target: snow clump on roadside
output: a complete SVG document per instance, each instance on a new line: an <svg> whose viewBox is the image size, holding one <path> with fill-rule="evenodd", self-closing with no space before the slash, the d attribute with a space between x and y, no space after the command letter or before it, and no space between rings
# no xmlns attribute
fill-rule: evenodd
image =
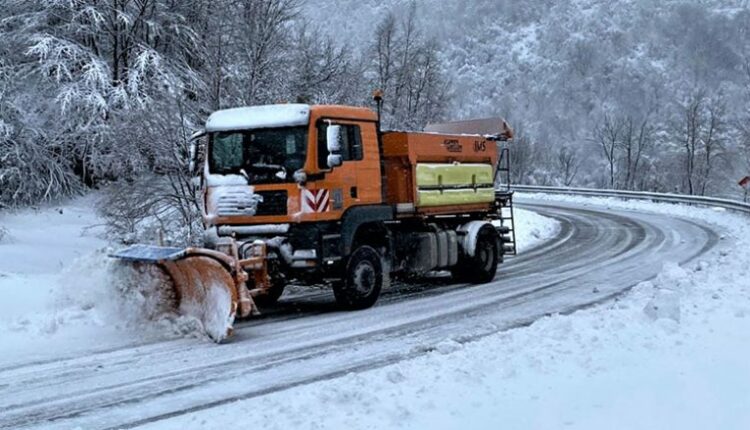
<svg viewBox="0 0 750 430"><path fill-rule="evenodd" d="M678 323L680 322L681 312L680 304L681 298L685 291L691 287L691 280L687 271L675 263L665 263L663 271L656 278L653 282L646 283L642 288L650 288L652 291L652 298L648 302L644 308L644 313L653 321L665 319Z"/></svg>

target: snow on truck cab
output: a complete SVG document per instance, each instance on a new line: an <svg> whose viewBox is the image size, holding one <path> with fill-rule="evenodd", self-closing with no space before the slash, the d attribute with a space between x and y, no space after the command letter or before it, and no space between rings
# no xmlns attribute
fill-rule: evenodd
<svg viewBox="0 0 750 430"><path fill-rule="evenodd" d="M438 270L450 271L457 281L476 283L491 282L504 255L515 253L511 190L495 188L501 182L508 184L509 160L507 148L499 149L499 143L513 138L511 129L500 119L484 122L482 134L464 134L478 128L474 121L429 126L430 132L380 131L380 98L377 113L363 107L290 104L245 107L216 111L206 121L200 173L206 248L179 249L137 245L112 256L137 263L155 263L167 273L167 282L188 305L177 304L179 312L188 312L207 324L206 319L220 320L219 329L206 330L216 341L228 336L235 316L244 317L277 300L289 282L330 284L337 302L346 309L362 309L373 305L393 274L419 275Z"/></svg>

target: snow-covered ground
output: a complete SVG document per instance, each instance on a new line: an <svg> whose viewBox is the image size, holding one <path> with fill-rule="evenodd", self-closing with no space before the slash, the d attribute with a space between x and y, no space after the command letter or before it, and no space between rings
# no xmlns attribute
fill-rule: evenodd
<svg viewBox="0 0 750 430"><path fill-rule="evenodd" d="M88 321L82 317L90 307L82 302L79 310L71 309L66 299L73 296L92 298L90 278L94 273L78 269L71 271L77 261L105 246L105 242L99 238L102 228L94 212L94 197L79 198L69 204L26 210L0 215L0 224L7 232L0 245L0 337L3 353L0 360L5 361L22 353L37 350L39 354L49 354L60 348L67 348L75 338L86 337ZM63 334L66 340L58 344L55 340ZM75 330L66 330L61 326L76 326Z"/></svg>
<svg viewBox="0 0 750 430"><path fill-rule="evenodd" d="M61 204L0 215L0 224L7 233L0 242L0 335L0 364L65 356L82 351L134 343L165 336L156 327L152 329L136 319L138 314L133 297L124 299L111 277L114 262L106 256L109 248L104 236L104 226L95 213L95 194Z"/></svg>
<svg viewBox="0 0 750 430"><path fill-rule="evenodd" d="M113 278L113 261L107 257L109 246L103 238L104 228L94 210L95 196L87 196L64 204L0 215L0 225L7 231L0 244L0 320L0 365L27 360L37 360L79 354L87 350L113 348L129 344L185 336L196 336L194 325L162 321L157 325L139 318L139 299L130 292L125 297ZM529 211L517 210L518 248L522 251L538 245L554 235L559 227L557 222Z"/></svg>
<svg viewBox="0 0 750 430"><path fill-rule="evenodd" d="M532 211L516 208L514 212L517 248L519 254L536 247L557 234L560 228L559 223L553 219L538 214Z"/></svg>
<svg viewBox="0 0 750 430"><path fill-rule="evenodd" d="M225 428L246 417L257 428L573 428L584 429L617 428L750 429L750 359L750 224L747 218L716 209L699 209L685 206L563 196L527 195L517 201L561 200L583 206L607 207L696 219L716 225L725 234L716 248L684 267L665 260L662 274L612 301L570 314L547 316L526 327L493 334L471 342L447 338L423 356L380 368L313 383L148 424L144 428ZM79 354L86 350L169 337L175 333L160 333L157 326L147 330L123 318L122 299L110 285L105 241L101 239L90 196L63 206L0 216L0 222L9 232L0 244L0 344L0 364L47 357ZM558 234L559 223L528 211L516 210L518 238L521 253Z"/></svg>
<svg viewBox="0 0 750 430"><path fill-rule="evenodd" d="M604 199L534 196L538 199L560 199L586 205L606 206L695 218L718 225L728 233L714 250L684 268L667 261L660 276L642 283L619 299L568 315L552 315L523 328L498 333L468 344L447 339L424 356L378 369L352 374L155 423L145 428L222 428L236 422L237 417L250 417L253 426L261 428L523 428L630 429L634 428L725 429L750 429L750 261L750 224L746 217L728 214L721 210Z"/></svg>

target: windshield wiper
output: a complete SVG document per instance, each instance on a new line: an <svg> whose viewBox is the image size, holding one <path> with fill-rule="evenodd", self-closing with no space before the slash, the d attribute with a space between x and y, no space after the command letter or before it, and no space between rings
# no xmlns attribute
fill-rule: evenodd
<svg viewBox="0 0 750 430"><path fill-rule="evenodd" d="M257 163L250 165L250 167L260 169L271 170L276 171L275 175L278 179L282 180L286 180L287 176L287 171L285 166L273 164L261 163Z"/></svg>
<svg viewBox="0 0 750 430"><path fill-rule="evenodd" d="M249 176L243 167L239 171L240 175L244 177L248 184L249 185L251 181Z"/></svg>
<svg viewBox="0 0 750 430"><path fill-rule="evenodd" d="M259 163L255 163L250 165L250 167L261 169L274 170L278 170L276 171L282 170L286 171L285 170L284 166L275 164Z"/></svg>

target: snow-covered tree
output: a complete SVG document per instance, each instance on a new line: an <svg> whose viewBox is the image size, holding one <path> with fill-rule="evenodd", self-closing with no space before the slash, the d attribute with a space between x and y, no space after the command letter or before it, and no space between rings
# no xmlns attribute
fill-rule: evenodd
<svg viewBox="0 0 750 430"><path fill-rule="evenodd" d="M513 147L517 181L717 194L737 189L735 180L750 171L748 119L750 115L750 11L745 0L632 2L589 0L473 0L365 1L235 0L5 0L0 9L0 205L30 204L114 180L126 188L148 173L167 178L184 164L184 131L199 127L212 110L240 105L297 101L369 105L372 89L385 91L385 127L418 129L434 120L503 116L524 130ZM685 147L690 94L705 92L695 116L700 118L694 151ZM609 152L592 138L603 127L605 115L623 124Z"/></svg>
<svg viewBox="0 0 750 430"><path fill-rule="evenodd" d="M447 87L440 61L440 46L436 41L425 37L418 25L417 16L419 10L416 2L411 2L405 10L392 10L387 13L377 27L370 49L375 77L372 84L384 92L384 121L386 126L396 128L421 129L429 122L438 119L443 115L446 104Z"/></svg>

